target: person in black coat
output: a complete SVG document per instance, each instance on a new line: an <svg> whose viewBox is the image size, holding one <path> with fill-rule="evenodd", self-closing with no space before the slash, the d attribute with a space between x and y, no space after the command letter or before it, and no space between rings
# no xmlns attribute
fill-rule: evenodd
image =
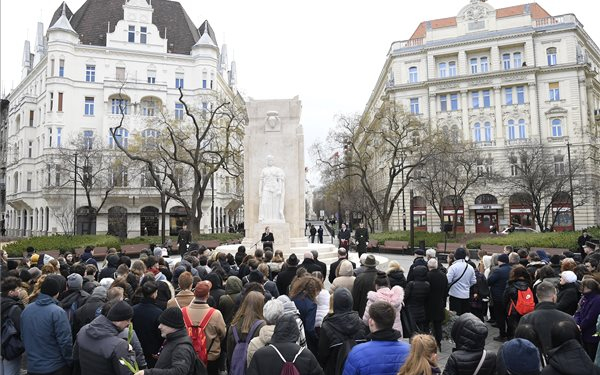
<svg viewBox="0 0 600 375"><path fill-rule="evenodd" d="M430 285L430 291L427 297L426 307L426 313L427 325L431 322L433 329L433 334L436 340L439 349L441 350L441 342L443 337L442 330L442 323L445 318L445 310L447 298L447 290L448 283L446 275L439 269L437 259L433 258L428 261L428 268L427 279Z"/></svg>
<svg viewBox="0 0 600 375"><path fill-rule="evenodd" d="M367 252L367 248L369 239L369 234L367 228L364 227L364 223L360 221L359 226L360 227L355 230L355 235L356 245L359 256L359 258L362 254Z"/></svg>
<svg viewBox="0 0 600 375"><path fill-rule="evenodd" d="M452 353L449 357L442 375L473 375L484 354L485 356L478 375L494 375L496 368L496 353L490 352L484 352L486 339L488 334L487 326L479 319L474 315L470 313L463 313L456 321L452 327L451 336L456 346Z"/></svg>
<svg viewBox="0 0 600 375"><path fill-rule="evenodd" d="M112 254L107 257L107 265L100 271L98 279L101 280L104 278L111 278L115 279L115 274L119 265L119 256L115 254Z"/></svg>
<svg viewBox="0 0 600 375"><path fill-rule="evenodd" d="M97 286L93 291L91 295L87 300L84 305L78 308L75 313L75 317L73 327L73 331L75 336L83 326L91 322L99 315L102 308L106 302L107 290L104 286Z"/></svg>
<svg viewBox="0 0 600 375"><path fill-rule="evenodd" d="M507 318L507 338L511 340L514 336L514 332L522 316L517 312L515 307L518 301L518 293L521 291L526 291L531 283L527 269L520 265L518 265L512 268L506 288L504 292L503 302L506 309L505 314Z"/></svg>
<svg viewBox="0 0 600 375"><path fill-rule="evenodd" d="M357 344L364 343L369 332L368 328L360 318L356 312L352 310L353 300L349 290L342 287L335 290L333 296L333 314L329 315L325 317L321 326L320 333L318 351L318 359L326 375L336 375L340 373L339 370L343 368L343 363L338 363L338 353L345 340L351 339Z"/></svg>
<svg viewBox="0 0 600 375"><path fill-rule="evenodd" d="M499 335L495 339L498 341L505 341L507 337L506 328L506 307L504 304L504 291L506 288L511 269L512 269L509 263L508 255L504 254L500 254L498 257L498 266L489 275L487 282L490 289L490 293L493 303L494 315L499 331Z"/></svg>
<svg viewBox="0 0 600 375"><path fill-rule="evenodd" d="M404 274L404 270L397 261L390 261L388 265L388 269L387 274L391 289L395 286L399 286L405 288L407 284L407 281Z"/></svg>
<svg viewBox="0 0 600 375"><path fill-rule="evenodd" d="M338 251L338 260L332 263L331 264L330 266L328 278L330 283L333 283L334 280L337 276L336 272L339 265L342 260L349 260L348 257L348 252L343 248L339 248ZM352 265L353 269L357 268L355 263L350 261Z"/></svg>
<svg viewBox="0 0 600 375"><path fill-rule="evenodd" d="M279 375L285 362L292 362L300 374L313 375L323 375L324 373L315 356L306 348L300 347L296 342L299 336L299 331L297 323L294 317L290 315L284 315L277 321L274 332L271 338L270 344L257 350L253 356L246 372L247 375Z"/></svg>
<svg viewBox="0 0 600 375"><path fill-rule="evenodd" d="M289 288L292 281L296 274L299 262L297 257L295 254L291 254L288 258L286 262L287 267L280 272L277 277L276 284L280 295L289 295Z"/></svg>
<svg viewBox="0 0 600 375"><path fill-rule="evenodd" d="M238 267L240 266L243 260L246 256L246 251L245 246L241 245L240 245L235 255L235 262Z"/></svg>
<svg viewBox="0 0 600 375"><path fill-rule="evenodd" d="M303 262L298 266L304 268L305 268L310 275L311 273L317 271L322 272L321 266L317 264L313 258L313 256L312 252L308 251L304 253L304 258Z"/></svg>
<svg viewBox="0 0 600 375"><path fill-rule="evenodd" d="M408 282L413 281L414 277L412 272L414 268L418 266L422 266L427 267L427 262L424 257L425 255L425 251L421 249L416 249L414 255L415 253L415 258L409 269L408 275L407 276L407 280Z"/></svg>
<svg viewBox="0 0 600 375"><path fill-rule="evenodd" d="M323 237L324 231L322 227L323 226L319 226L318 231L317 229L318 237L318 242L322 244L323 242Z"/></svg>
<svg viewBox="0 0 600 375"><path fill-rule="evenodd" d="M267 226L266 228L265 226L265 231L261 236L261 241L263 245L263 249L267 248L268 247L272 249L273 249L274 236L272 232L270 232L270 228Z"/></svg>
<svg viewBox="0 0 600 375"><path fill-rule="evenodd" d="M154 367L156 360L155 356L159 351L163 341L160 330L158 329L159 321L159 317L163 311L155 302L158 292L158 288L157 283L153 280L148 280L141 285L143 297L140 303L133 307L134 313L132 323L143 349L148 368Z"/></svg>
<svg viewBox="0 0 600 375"><path fill-rule="evenodd" d="M311 250L312 256L313 254L313 259L315 263L316 264L320 267L320 271L323 277L323 280L322 280L324 283L327 273L327 267L325 263L318 260L318 256L319 254L317 250Z"/></svg>
<svg viewBox="0 0 600 375"><path fill-rule="evenodd" d="M178 250L181 256L183 257L187 251L188 250L188 246L192 241L192 236L191 232L187 228L187 224L184 224L182 229L179 232L177 242L178 246Z"/></svg>
<svg viewBox="0 0 600 375"><path fill-rule="evenodd" d="M430 291L430 285L427 279L428 268L422 266L418 266L413 269L412 273L414 280L408 282L405 291L405 296L404 298L405 306L415 322L420 333L424 333L428 332L428 329L426 313L426 304L428 299L428 295Z"/></svg>
<svg viewBox="0 0 600 375"><path fill-rule="evenodd" d="M213 304L208 303L212 307L219 309L219 302L222 296L226 294L221 277L217 273L212 272L207 275L206 280L210 281L212 285L210 292L210 297L212 297Z"/></svg>
<svg viewBox="0 0 600 375"><path fill-rule="evenodd" d="M309 230L311 243L314 243L316 234L317 234L317 229L313 226L315 225L311 225Z"/></svg>
<svg viewBox="0 0 600 375"><path fill-rule="evenodd" d="M549 352L549 358L548 365L542 370L541 375L580 375L585 374L596 375L600 375L600 368L596 367L585 351L581 343L581 333L576 324L564 321L554 324L550 330L552 348Z"/></svg>
<svg viewBox="0 0 600 375"><path fill-rule="evenodd" d="M358 312L359 316L363 317L366 306L368 300L367 295L369 291L375 291L375 280L377 277L377 261L373 255L367 255L363 263L365 270L358 275L355 280L352 292L353 304L353 310Z"/></svg>
<svg viewBox="0 0 600 375"><path fill-rule="evenodd" d="M558 289L557 302L557 309L570 315L574 315L577 309L577 305L580 298L580 295L577 282L577 278L574 272L570 271L563 271L561 274L560 282L557 288Z"/></svg>

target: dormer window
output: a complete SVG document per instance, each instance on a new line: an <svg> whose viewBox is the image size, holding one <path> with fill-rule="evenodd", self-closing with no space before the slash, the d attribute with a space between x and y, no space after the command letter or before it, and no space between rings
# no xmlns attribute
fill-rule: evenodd
<svg viewBox="0 0 600 375"><path fill-rule="evenodd" d="M146 44L147 40L147 27L143 26L141 27L140 28L140 43L142 44Z"/></svg>
<svg viewBox="0 0 600 375"><path fill-rule="evenodd" d="M135 42L135 26L131 25L128 28L128 42L133 43Z"/></svg>

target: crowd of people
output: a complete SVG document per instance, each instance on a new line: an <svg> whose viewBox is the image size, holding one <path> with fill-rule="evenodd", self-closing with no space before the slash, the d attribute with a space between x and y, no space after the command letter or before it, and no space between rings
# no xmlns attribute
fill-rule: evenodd
<svg viewBox="0 0 600 375"><path fill-rule="evenodd" d="M12 375L26 369L28 374L138 374L258 374L265 375L285 373L343 375L387 374L416 375L469 375L600 374L597 332L600 328L600 251L590 241L584 245L585 258L578 264L570 254L548 256L544 251L530 252L505 247L502 253L490 255L480 251L478 264L469 259L468 252L461 247L448 257L448 268L441 264L434 249L415 251L415 258L407 273L397 261L390 261L385 272L372 254L362 254L358 265L349 260L347 249L339 248L337 261L326 267L315 251L303 253L301 260L295 253L284 259L283 252L257 249L248 255L241 245L235 255L212 251L193 244L179 262L173 262L162 248L152 245L134 260L110 248L105 260L95 260L93 248L88 247L80 257L68 252L55 259L30 247L22 261L8 260L4 251L1 260L2 362L3 374ZM498 328L499 335L492 339L503 343L496 353L485 346L490 324ZM451 339L452 353L443 367L437 363L444 339Z"/></svg>

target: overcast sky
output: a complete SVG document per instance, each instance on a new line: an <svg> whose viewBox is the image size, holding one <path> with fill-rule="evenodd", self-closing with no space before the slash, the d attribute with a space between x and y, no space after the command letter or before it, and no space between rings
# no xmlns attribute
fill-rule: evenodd
<svg viewBox="0 0 600 375"><path fill-rule="evenodd" d="M301 122L304 126L306 150L319 138L326 135L328 129L335 124L334 118L338 114L362 112L378 77L392 41L408 39L421 21L453 16L470 0L398 0L392 1L306 0L302 1L270 0L179 0L197 27L207 18L217 37L219 46L227 43L230 62L235 57L238 73L238 87L245 95L256 99L289 98L299 95L303 105ZM0 5L1 25L1 73L2 86L7 92L20 81L23 42L28 36L33 47L37 22L42 21L46 30L54 10L63 2L55 0L1 0ZM600 2L593 0L540 0L539 4L553 15L574 13L596 43L600 45ZM489 0L492 7L499 8L524 3L528 0ZM74 13L85 0L70 0L66 3ZM315 163L306 152L306 165L310 167Z"/></svg>

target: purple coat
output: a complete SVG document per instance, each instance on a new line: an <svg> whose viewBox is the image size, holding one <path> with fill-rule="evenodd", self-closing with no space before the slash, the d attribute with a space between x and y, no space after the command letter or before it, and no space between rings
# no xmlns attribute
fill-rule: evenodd
<svg viewBox="0 0 600 375"><path fill-rule="evenodd" d="M593 336L596 332L596 324L598 317L600 314L600 294L594 293L585 293L580 301L580 306L574 316L575 321L580 327L582 334L582 340L586 343L598 343L600 339L599 337Z"/></svg>

